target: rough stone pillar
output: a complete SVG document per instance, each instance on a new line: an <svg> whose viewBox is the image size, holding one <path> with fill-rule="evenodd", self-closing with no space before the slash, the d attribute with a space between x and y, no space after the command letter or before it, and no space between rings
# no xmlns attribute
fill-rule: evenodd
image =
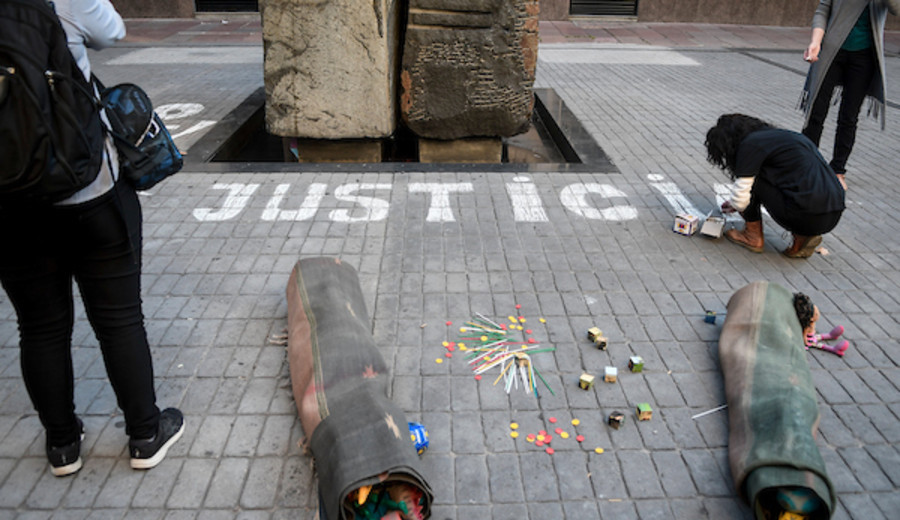
<svg viewBox="0 0 900 520"><path fill-rule="evenodd" d="M407 125L419 136L434 139L452 139L480 136L512 136L526 131L530 123L534 100L532 91L538 48L538 0L410 0L401 71L401 114Z"/></svg>
<svg viewBox="0 0 900 520"><path fill-rule="evenodd" d="M391 135L396 127L396 97L397 55L399 32L399 0L260 0L264 46L264 75L266 94L266 125L269 133L280 136L322 139L379 138Z"/></svg>

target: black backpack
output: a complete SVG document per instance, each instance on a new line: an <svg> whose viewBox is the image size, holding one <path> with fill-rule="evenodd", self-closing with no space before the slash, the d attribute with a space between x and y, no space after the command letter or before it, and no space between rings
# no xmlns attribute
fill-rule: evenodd
<svg viewBox="0 0 900 520"><path fill-rule="evenodd" d="M98 103L67 45L66 34L51 5L44 0L1 0L0 5L0 162L0 204L7 205L37 201L52 203L65 199L89 184L97 177L103 157L104 135Z"/></svg>

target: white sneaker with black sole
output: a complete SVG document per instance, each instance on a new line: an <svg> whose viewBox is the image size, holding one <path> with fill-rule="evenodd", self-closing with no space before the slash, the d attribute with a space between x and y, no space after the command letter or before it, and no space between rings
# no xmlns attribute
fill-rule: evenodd
<svg viewBox="0 0 900 520"><path fill-rule="evenodd" d="M160 463L165 457L169 448L182 436L184 429L184 420L182 412L175 408L167 408L161 412L157 434L149 439L130 439L129 446L131 460L130 464L133 469L151 469Z"/></svg>

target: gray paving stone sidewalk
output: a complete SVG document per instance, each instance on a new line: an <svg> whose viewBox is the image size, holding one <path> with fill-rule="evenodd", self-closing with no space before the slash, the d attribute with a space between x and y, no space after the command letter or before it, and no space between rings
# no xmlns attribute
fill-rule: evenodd
<svg viewBox="0 0 900 520"><path fill-rule="evenodd" d="M144 310L154 355L160 405L181 407L188 421L185 435L160 466L144 473L128 467L124 428L91 330L80 310L74 333L77 410L85 420L84 469L74 477L56 479L47 471L43 435L20 378L15 311L0 292L0 518L258 519L315 518L316 482L291 396L284 347L271 340L286 327L285 286L296 259L316 255L338 256L359 270L377 343L393 373L392 398L430 433L430 446L422 459L436 496L433 519L573 519L752 518L734 491L728 468L726 415L720 411L694 418L725 403L716 345L721 324L704 323L706 308L722 313L732 292L755 280L768 280L811 295L822 311L822 330L841 323L852 346L843 359L818 350L808 354L822 415L818 444L840 497L835 519L892 519L900 505L900 321L900 223L895 172L900 156L896 103L900 102L900 60L888 58L888 127L883 133L872 119L862 121L848 173L848 208L838 228L824 239L826 251L805 261L785 259L777 252L789 243L779 226L766 220L766 251L758 256L730 244L671 232L674 214L686 208L704 214L714 208L727 177L705 162L703 134L721 113L741 111L795 130L802 124L796 109L805 68L795 49L670 48L581 42L541 45L536 87L554 90L616 165L617 173L524 167L519 171L426 171L422 167L277 171L250 166L210 167L191 162L185 170L144 196ZM108 85L127 80L144 86L186 151L262 84L261 45L158 47L147 41L92 54L95 70ZM477 312L500 319L516 313L526 317L536 339L557 349L534 359L554 393L542 390L539 398L474 379L463 358L446 358L442 342L457 338L453 326ZM619 381L583 391L576 382L584 370L600 375L605 365L619 366ZM521 437L556 425L571 436L554 438L552 456ZM608 352L591 347L584 334L594 324L610 339ZM629 411L639 401L652 404L654 419L638 423ZM613 431L604 422L611 410L627 411L626 427ZM327 193L318 204L305 204L310 188L324 184ZM626 367L631 355L643 356L644 372L631 374ZM830 150L833 126L828 126L822 148ZM510 437L512 421L524 435Z"/></svg>

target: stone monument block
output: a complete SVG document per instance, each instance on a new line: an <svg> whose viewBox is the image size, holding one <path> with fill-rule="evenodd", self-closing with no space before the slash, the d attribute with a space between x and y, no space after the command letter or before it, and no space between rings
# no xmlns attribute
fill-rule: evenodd
<svg viewBox="0 0 900 520"><path fill-rule="evenodd" d="M264 44L264 76L266 95L266 126L269 133L280 136L320 139L376 138L391 136L396 126L396 79L399 30L399 0L259 0Z"/></svg>
<svg viewBox="0 0 900 520"><path fill-rule="evenodd" d="M411 130L422 137L434 139L453 139L482 136L512 136L526 131L530 123L534 100L532 91L538 48L538 0L410 0L400 76L400 109L402 117Z"/></svg>

